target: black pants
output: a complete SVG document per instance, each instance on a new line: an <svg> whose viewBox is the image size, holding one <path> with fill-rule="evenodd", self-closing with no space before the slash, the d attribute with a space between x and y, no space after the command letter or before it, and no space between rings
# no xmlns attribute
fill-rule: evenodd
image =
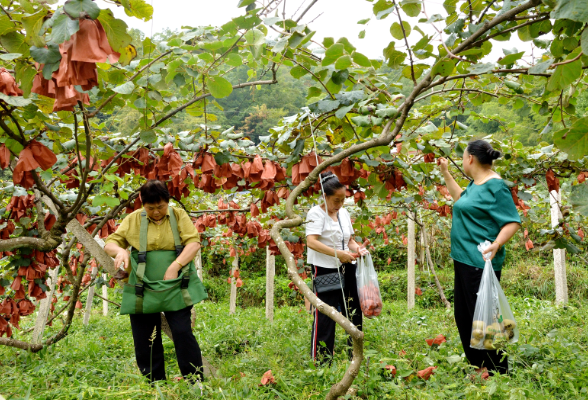
<svg viewBox="0 0 588 400"><path fill-rule="evenodd" d="M141 373L152 381L166 380L164 356L161 333L161 317L159 312L150 314L131 314L130 319L135 348L136 360ZM201 351L191 329L191 312L192 306L173 312L165 312L165 316L171 329L179 367L183 376L191 380L198 379L203 380ZM154 330L156 331L155 339L151 341Z"/></svg>
<svg viewBox="0 0 588 400"><path fill-rule="evenodd" d="M502 360L504 353L500 350L482 350L471 348L470 343L477 294L481 280L483 269L464 264L454 260L455 281L454 294L454 314L457 326L465 354L470 364L479 368L485 367L491 375L495 372L500 372L502 375L508 373L508 361L506 357ZM494 271L499 281L501 276L501 271Z"/></svg>
<svg viewBox="0 0 588 400"><path fill-rule="evenodd" d="M311 337L311 357L315 360L321 361L332 359L334 348L336 324L332 319L315 309ZM347 302L347 311L351 322L362 331L362 315L357 288L356 275L356 265L352 264L344 264L341 268L344 278L345 284L344 295ZM345 306L341 289L317 294L319 299L338 310L345 316ZM336 272L336 269L331 269L314 266L312 266L314 277ZM352 338L348 336L348 345L352 347ZM352 349L350 348L348 357L352 358Z"/></svg>

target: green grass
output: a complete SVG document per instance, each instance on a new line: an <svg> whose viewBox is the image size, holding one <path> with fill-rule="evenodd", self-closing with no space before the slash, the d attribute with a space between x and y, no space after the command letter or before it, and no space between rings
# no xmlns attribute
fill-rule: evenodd
<svg viewBox="0 0 588 400"><path fill-rule="evenodd" d="M497 376L484 383L471 382L466 376L470 369L461 356L463 352L451 314L440 308L427 309L419 307L407 313L405 302L386 302L382 316L365 322L366 342L366 359L355 382L360 398L371 399L559 399L588 399L588 333L585 327L585 317L588 313L588 303L562 308L555 307L548 301L511 297L511 303L521 330L521 342L509 347L512 371L511 376ZM264 319L264 308L239 309L235 315L228 315L228 304L206 302L198 305L195 333L205 355L223 377L207 379L202 399L322 399L331 385L340 379L346 367L344 337L340 329L337 334L335 363L329 368L315 368L309 356L311 317L299 306L278 308L273 324ZM38 354L31 354L11 348L0 347L0 393L8 399L187 399L200 398L199 391L188 387L184 381L174 382L169 378L179 376L172 342L164 337L164 345L169 383L153 388L144 382L136 367L128 317L113 314L106 317L99 315L97 306L88 327L84 327L78 315L67 338ZM438 366L435 375L427 382L414 377L414 372L432 365ZM446 335L448 341L436 349L430 349L424 341L440 333ZM270 387L259 387L261 376L270 368L278 382ZM396 365L400 375L393 379L385 374L383 368L387 364ZM32 317L23 320L23 328L33 323ZM407 351L405 356L398 355L401 350ZM60 323L49 329L55 332Z"/></svg>

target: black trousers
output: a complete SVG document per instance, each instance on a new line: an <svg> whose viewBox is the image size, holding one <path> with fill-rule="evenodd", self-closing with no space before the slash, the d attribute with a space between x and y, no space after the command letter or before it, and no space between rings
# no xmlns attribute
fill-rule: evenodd
<svg viewBox="0 0 588 400"><path fill-rule="evenodd" d="M336 324L332 319L315 309L311 337L311 356L314 360L321 361L333 359ZM345 284L344 295L347 302L347 311L351 322L362 331L362 314L359 302L356 277L356 265L352 264L345 264L340 267L344 277ZM320 300L340 311L345 316L345 306L343 296L341 290L334 290L332 291L316 294ZM312 266L314 277L336 272L336 269L331 269L314 266ZM348 345L352 347L352 338L348 336ZM349 357L352 358L352 348L349 349Z"/></svg>
<svg viewBox="0 0 588 400"><path fill-rule="evenodd" d="M482 350L471 348L470 343L476 301L483 270L454 260L455 281L454 294L454 314L457 326L465 354L470 364L479 368L485 367L491 375L495 372L500 372L502 375L508 373L508 360L504 355L503 351L499 350ZM501 276L501 271L494 271L499 281Z"/></svg>
<svg viewBox="0 0 588 400"><path fill-rule="evenodd" d="M159 312L150 314L131 314L130 319L135 348L136 360L141 373L152 381L166 380L164 356L161 333L161 317ZM172 332L179 367L183 376L192 381L196 379L203 380L202 360L201 351L191 328L191 312L192 306L177 311L164 313ZM156 333L153 341L151 341L154 329Z"/></svg>

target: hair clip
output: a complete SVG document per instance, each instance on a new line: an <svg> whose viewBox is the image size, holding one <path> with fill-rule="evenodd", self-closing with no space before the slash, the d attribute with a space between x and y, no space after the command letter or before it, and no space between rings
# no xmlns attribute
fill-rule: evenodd
<svg viewBox="0 0 588 400"><path fill-rule="evenodd" d="M321 183L324 183L331 178L335 177L337 176L333 174L323 178L321 178Z"/></svg>

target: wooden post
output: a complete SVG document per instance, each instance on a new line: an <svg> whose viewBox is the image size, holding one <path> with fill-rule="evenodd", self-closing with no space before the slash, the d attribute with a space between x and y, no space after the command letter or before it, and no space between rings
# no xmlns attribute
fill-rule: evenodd
<svg viewBox="0 0 588 400"><path fill-rule="evenodd" d="M416 249L415 226L415 221L416 213L407 210L408 231L407 262L407 306L409 310L415 307L415 291L416 287L415 280L415 257Z"/></svg>
<svg viewBox="0 0 588 400"><path fill-rule="evenodd" d="M556 296L555 303L561 305L568 303L568 293L566 269L566 263L565 265L566 256L565 249L553 249L554 263L555 287ZM550 192L551 220L552 229L559 225L559 221L563 218L560 207L561 205L561 193L554 190Z"/></svg>
<svg viewBox="0 0 588 400"><path fill-rule="evenodd" d="M203 281L203 277L202 258L202 248L200 248L197 253L194 260L195 266L197 273L198 276L201 281Z"/></svg>
<svg viewBox="0 0 588 400"><path fill-rule="evenodd" d="M420 238L419 236L420 242L420 252L419 259L421 270L421 271L425 272L425 265L427 265L426 261L425 260L425 240L424 236L426 232L424 228L421 228L420 231Z"/></svg>
<svg viewBox="0 0 588 400"><path fill-rule="evenodd" d="M274 312L274 288L275 266L275 256L272 255L269 246L266 246L266 318L271 322L273 322Z"/></svg>
<svg viewBox="0 0 588 400"><path fill-rule="evenodd" d="M106 282L108 282L108 276L107 274L103 274L103 279L105 282L102 287L102 291L103 303L103 316L107 316L108 314L108 302L103 299L108 299L108 287Z"/></svg>
<svg viewBox="0 0 588 400"><path fill-rule="evenodd" d="M232 263L231 277L231 281L230 304L230 314L234 314L236 310L236 298L237 294L236 279L234 276L234 272L238 270L239 268L239 257L238 252L237 252Z"/></svg>
<svg viewBox="0 0 588 400"><path fill-rule="evenodd" d="M47 281L48 290L46 298L41 300L39 309L32 338L32 343L36 344L41 342L43 334L50 308L58 275L59 274L60 264L49 272L49 277Z"/></svg>
<svg viewBox="0 0 588 400"><path fill-rule="evenodd" d="M94 285L89 288L86 303L86 310L84 315L83 322L84 325L88 325L91 313L93 303L93 299L95 290L95 285ZM92 268L91 274L91 278L93 281L96 276L98 271L98 267L97 266Z"/></svg>

